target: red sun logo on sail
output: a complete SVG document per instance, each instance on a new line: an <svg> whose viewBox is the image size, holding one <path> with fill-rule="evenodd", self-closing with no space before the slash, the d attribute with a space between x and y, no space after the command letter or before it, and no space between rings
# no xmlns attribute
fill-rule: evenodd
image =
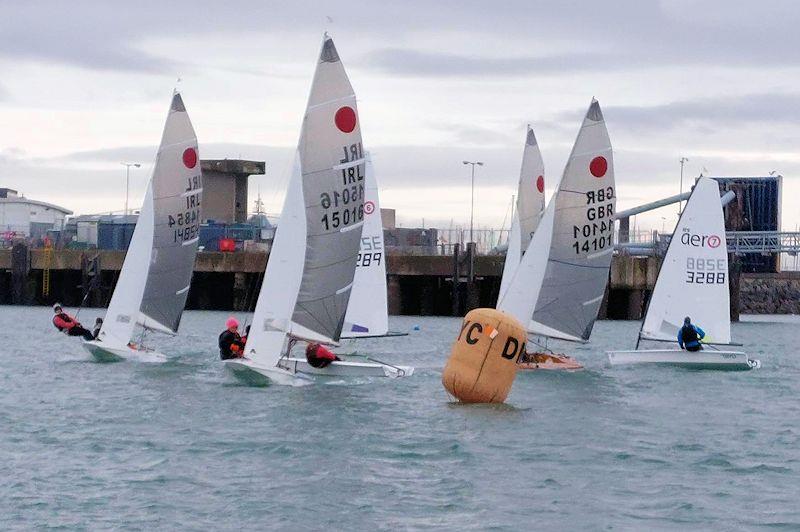
<svg viewBox="0 0 800 532"><path fill-rule="evenodd" d="M707 243L710 248L716 248L720 245L721 241L720 237L716 235L710 235L708 238Z"/></svg>
<svg viewBox="0 0 800 532"><path fill-rule="evenodd" d="M195 167L197 162L197 153L194 148L190 147L183 152L182 157L183 163L186 167L191 169Z"/></svg>
<svg viewBox="0 0 800 532"><path fill-rule="evenodd" d="M345 133L350 133L356 128L357 119L355 111L350 106L344 106L339 108L335 114L334 119L335 124L339 130Z"/></svg>
<svg viewBox="0 0 800 532"><path fill-rule="evenodd" d="M373 213L375 209L375 207L374 202L370 201L368 201L364 203L364 210L365 214L369 215Z"/></svg>

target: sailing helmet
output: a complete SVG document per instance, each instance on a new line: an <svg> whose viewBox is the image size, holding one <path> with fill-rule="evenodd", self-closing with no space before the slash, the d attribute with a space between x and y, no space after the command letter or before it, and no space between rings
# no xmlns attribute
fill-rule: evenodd
<svg viewBox="0 0 800 532"><path fill-rule="evenodd" d="M54 311L58 310L62 310L62 305L58 302L53 305L53 309Z"/></svg>
<svg viewBox="0 0 800 532"><path fill-rule="evenodd" d="M238 329L239 323L237 319L233 317L229 317L226 322L226 328L237 327Z"/></svg>

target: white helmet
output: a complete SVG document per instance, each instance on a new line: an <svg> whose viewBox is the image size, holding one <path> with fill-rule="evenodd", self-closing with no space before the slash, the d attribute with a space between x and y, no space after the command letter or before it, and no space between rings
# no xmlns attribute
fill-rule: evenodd
<svg viewBox="0 0 800 532"><path fill-rule="evenodd" d="M58 309L63 309L61 304L57 302L53 306L53 310L56 311Z"/></svg>

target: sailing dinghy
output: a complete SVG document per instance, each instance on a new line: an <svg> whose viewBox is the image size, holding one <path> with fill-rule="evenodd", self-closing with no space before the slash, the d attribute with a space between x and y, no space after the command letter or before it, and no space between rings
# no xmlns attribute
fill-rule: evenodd
<svg viewBox="0 0 800 532"><path fill-rule="evenodd" d="M695 186L675 229L657 279L639 335L636 350L607 352L610 365L647 364L675 366L697 369L746 370L760 367L760 361L749 359L744 352L728 349L739 344L731 344L728 262L723 213L717 181L702 176ZM677 335L685 316L690 316L693 322L706 332L703 351L691 352L678 350ZM673 347L656 349L638 349L641 340L672 343Z"/></svg>
<svg viewBox="0 0 800 532"><path fill-rule="evenodd" d="M202 181L197 139L180 94L176 92L173 96L151 179L148 184L142 208L113 294L97 339L84 342L85 349L98 361L117 361L125 359L135 359L145 361L164 361L164 355L143 345L145 332L152 331L173 335L177 333L188 293L195 260L201 217ZM138 330L137 341L133 342L134 334Z"/></svg>
<svg viewBox="0 0 800 532"><path fill-rule="evenodd" d="M411 375L413 368L373 362L336 361L323 368L312 367L304 358L293 357L291 351L297 342L337 345L341 336L360 252L366 207L365 156L363 148L355 95L332 39L326 33L313 80L292 175L246 344L243 358L224 360L226 367L238 378L248 383L298 385L312 382L315 376L344 376L397 377Z"/></svg>
<svg viewBox="0 0 800 532"><path fill-rule="evenodd" d="M585 343L589 338L605 293L613 251L613 215L616 200L612 148L599 102L593 100L585 117L558 187L545 210L521 260L499 301L497 308L510 313L527 325L529 335ZM582 369L581 365L569 356L550 352L542 345L547 352L527 354L520 364L520 369Z"/></svg>

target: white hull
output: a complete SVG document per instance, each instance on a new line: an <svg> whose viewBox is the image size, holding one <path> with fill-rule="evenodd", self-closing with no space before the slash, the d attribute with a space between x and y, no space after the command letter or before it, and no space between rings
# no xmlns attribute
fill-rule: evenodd
<svg viewBox="0 0 800 532"><path fill-rule="evenodd" d="M316 368L312 366L303 358L286 358L279 361L279 366L292 372L320 376L355 377L386 377L395 378L411 376L415 368L407 366L393 366L372 362L335 361L324 368Z"/></svg>
<svg viewBox="0 0 800 532"><path fill-rule="evenodd" d="M83 346L92 356L97 362L117 362L125 360L132 360L142 362L153 362L157 363L167 361L167 356L153 350L143 350L133 349L127 346L116 346L107 344L96 340L83 342Z"/></svg>
<svg viewBox="0 0 800 532"><path fill-rule="evenodd" d="M313 368L305 359L297 358L282 358L276 367L261 365L247 358L224 360L225 367L238 379L247 384L259 386L266 386L272 384L299 386L310 384L314 381L314 377L386 377L395 378L413 375L414 368L406 366L390 366L383 364L367 362L336 361L324 368Z"/></svg>
<svg viewBox="0 0 800 532"><path fill-rule="evenodd" d="M239 380L246 384L258 386L266 386L271 384L275 384L293 386L301 386L313 383L313 379L305 375L294 373L278 367L261 365L247 358L239 358L235 359L229 359L224 361L226 369L234 375Z"/></svg>
<svg viewBox="0 0 800 532"><path fill-rule="evenodd" d="M707 348L701 351L693 352L671 349L618 351L606 352L611 366L624 365L637 365L646 364L701 369L727 370L736 371L748 370L760 367L760 361L749 359L745 353L736 351L729 351L713 350Z"/></svg>

